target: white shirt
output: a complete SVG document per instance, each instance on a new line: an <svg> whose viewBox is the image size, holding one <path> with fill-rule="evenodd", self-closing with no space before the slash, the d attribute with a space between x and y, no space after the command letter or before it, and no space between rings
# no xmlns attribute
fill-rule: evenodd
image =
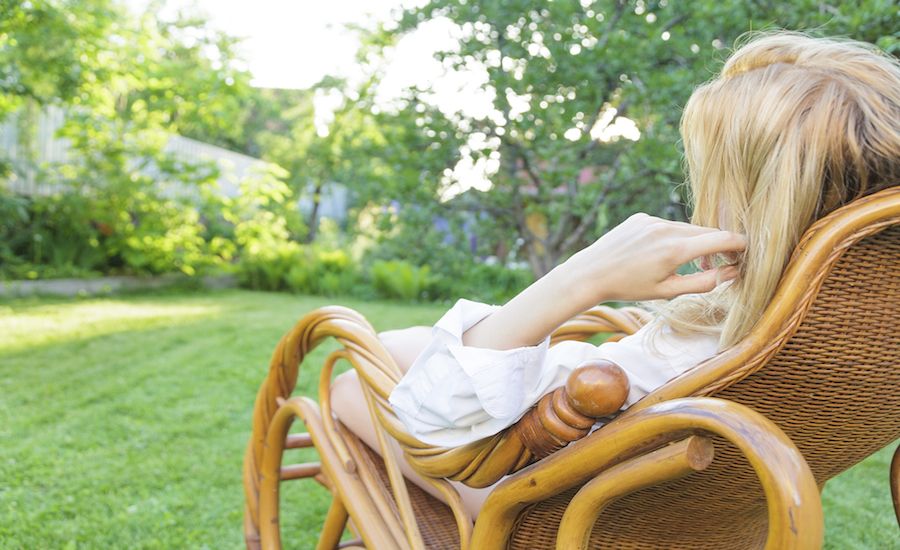
<svg viewBox="0 0 900 550"><path fill-rule="evenodd" d="M620 341L594 345L586 342L564 341L549 347L550 337L537 345L506 350L496 350L463 345L461 334L500 307L461 299L432 327L432 339L388 397L394 411L411 435L428 444L439 446L457 446L493 435L514 423L545 394L564 384L570 372L586 360L601 358L615 363L625 371L631 385L623 410L658 387L715 354L718 348L718 337L711 335L681 335L664 326L657 331L651 345L648 337L655 320Z"/></svg>

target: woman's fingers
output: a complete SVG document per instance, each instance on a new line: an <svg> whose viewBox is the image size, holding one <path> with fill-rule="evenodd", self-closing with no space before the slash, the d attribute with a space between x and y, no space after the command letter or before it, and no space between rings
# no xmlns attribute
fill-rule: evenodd
<svg viewBox="0 0 900 550"><path fill-rule="evenodd" d="M612 300L637 300L669 298L682 294L707 292L724 280L737 276L737 270L711 269L712 257L704 263L705 271L682 277L673 275L677 267L694 259L730 253L739 255L747 246L746 239L742 235L714 228L660 219L643 214L635 214L568 259L560 270L586 289L580 302L589 303Z"/></svg>
<svg viewBox="0 0 900 550"><path fill-rule="evenodd" d="M717 231L705 233L685 239L681 257L681 263L685 263L699 257L709 256L721 253L736 253L741 252L747 247L747 241L745 236L733 232L716 230Z"/></svg>
<svg viewBox="0 0 900 550"><path fill-rule="evenodd" d="M670 236L677 236L684 237L722 231L716 228L712 228L688 223L662 219L660 218L649 217L638 220L647 230L660 232Z"/></svg>
<svg viewBox="0 0 900 550"><path fill-rule="evenodd" d="M739 269L735 266L726 266L685 275L674 275L665 280L661 285L664 293L670 298L684 294L709 292L721 283L736 278L739 273Z"/></svg>
<svg viewBox="0 0 900 550"><path fill-rule="evenodd" d="M687 222L674 221L666 220L666 222L672 225L672 227L686 234L702 234L720 231L721 229L692 224Z"/></svg>

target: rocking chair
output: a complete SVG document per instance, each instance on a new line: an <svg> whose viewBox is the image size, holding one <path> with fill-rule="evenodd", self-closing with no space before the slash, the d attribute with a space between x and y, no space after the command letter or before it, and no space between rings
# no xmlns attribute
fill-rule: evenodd
<svg viewBox="0 0 900 550"><path fill-rule="evenodd" d="M456 448L430 447L407 434L386 399L402 374L363 315L342 306L323 307L306 315L279 342L255 403L252 433L244 460L245 537L248 548L280 548L279 483L288 480L313 477L334 495L316 548L433 549L723 548L814 549L822 546L823 524L820 491L827 481L900 437L900 188L894 187L858 200L826 216L809 229L795 251L773 299L755 328L742 341L661 387L588 436L599 409L589 389L598 365L577 368L566 386L547 395L516 424L494 436ZM382 449L375 453L332 415L329 392L334 365L343 358L357 370ZM618 338L635 331L648 317L638 309L598 306L570 320L555 332L550 343L607 332ZM318 404L308 397L291 397L303 358L326 337L334 337L343 347L329 355L321 369ZM473 526L448 478L482 488L508 475L489 495ZM445 498L443 503L404 478L388 445L389 437L398 441L408 462ZM284 450L315 446L322 463L282 466ZM895 452L890 474L894 506L900 522L900 452ZM304 421L308 434L288 434L296 417ZM358 538L353 542L339 542L347 526Z"/></svg>

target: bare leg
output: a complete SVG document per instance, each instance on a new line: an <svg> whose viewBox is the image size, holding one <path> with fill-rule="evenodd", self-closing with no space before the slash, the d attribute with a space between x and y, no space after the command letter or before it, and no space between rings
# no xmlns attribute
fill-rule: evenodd
<svg viewBox="0 0 900 550"><path fill-rule="evenodd" d="M381 451L375 432L375 428L367 407L355 369L339 375L333 382L331 393L333 410L342 423L376 452ZM393 330L379 333L379 338L391 354L402 371L406 372L419 354L429 344L431 337L431 327L416 326L405 329ZM419 475L412 468L403 457L400 447L393 439L389 439L392 451L397 458L402 472L405 477L439 500L443 500L442 496ZM461 496L464 506L474 519L484 500L492 488L478 489L470 488L460 483L451 481Z"/></svg>
<svg viewBox="0 0 900 550"><path fill-rule="evenodd" d="M403 373L407 372L416 358L430 342L432 327L426 326L415 326L404 329L390 330L379 333L378 337L390 353Z"/></svg>

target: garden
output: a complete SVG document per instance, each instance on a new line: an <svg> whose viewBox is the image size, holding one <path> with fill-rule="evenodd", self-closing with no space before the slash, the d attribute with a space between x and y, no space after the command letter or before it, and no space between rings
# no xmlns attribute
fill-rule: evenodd
<svg viewBox="0 0 900 550"><path fill-rule="evenodd" d="M744 32L762 29L814 29L814 34L849 36L900 56L900 6L885 0L855 2L637 1L438 0L388 3L334 2L348 16L307 5L309 20L336 27L353 44L352 62L334 72L293 65L288 52L279 71L309 71L314 82L290 87L261 84L246 47L254 41L225 28L216 13L229 3L152 0L15 0L0 4L0 290L0 548L239 548L243 542L244 501L241 466L250 432L254 400L277 341L306 312L333 303L359 310L378 331L434 323L460 297L501 305L637 211L684 222L691 216L679 134L681 110L695 86L713 77ZM900 549L888 480L893 444L831 480L824 489L825 548ZM283 485L281 525L286 548L314 548L331 495L314 481L300 480ZM16 289L26 282L103 280L122 276L141 281L173 280L168 288L117 293L19 296ZM307 357L294 394L315 396L319 367L337 344L331 341ZM302 9L280 5L258 15L275 28L279 11ZM290 450L294 462L316 460L312 449ZM209 277L227 279L227 290L206 288Z"/></svg>

